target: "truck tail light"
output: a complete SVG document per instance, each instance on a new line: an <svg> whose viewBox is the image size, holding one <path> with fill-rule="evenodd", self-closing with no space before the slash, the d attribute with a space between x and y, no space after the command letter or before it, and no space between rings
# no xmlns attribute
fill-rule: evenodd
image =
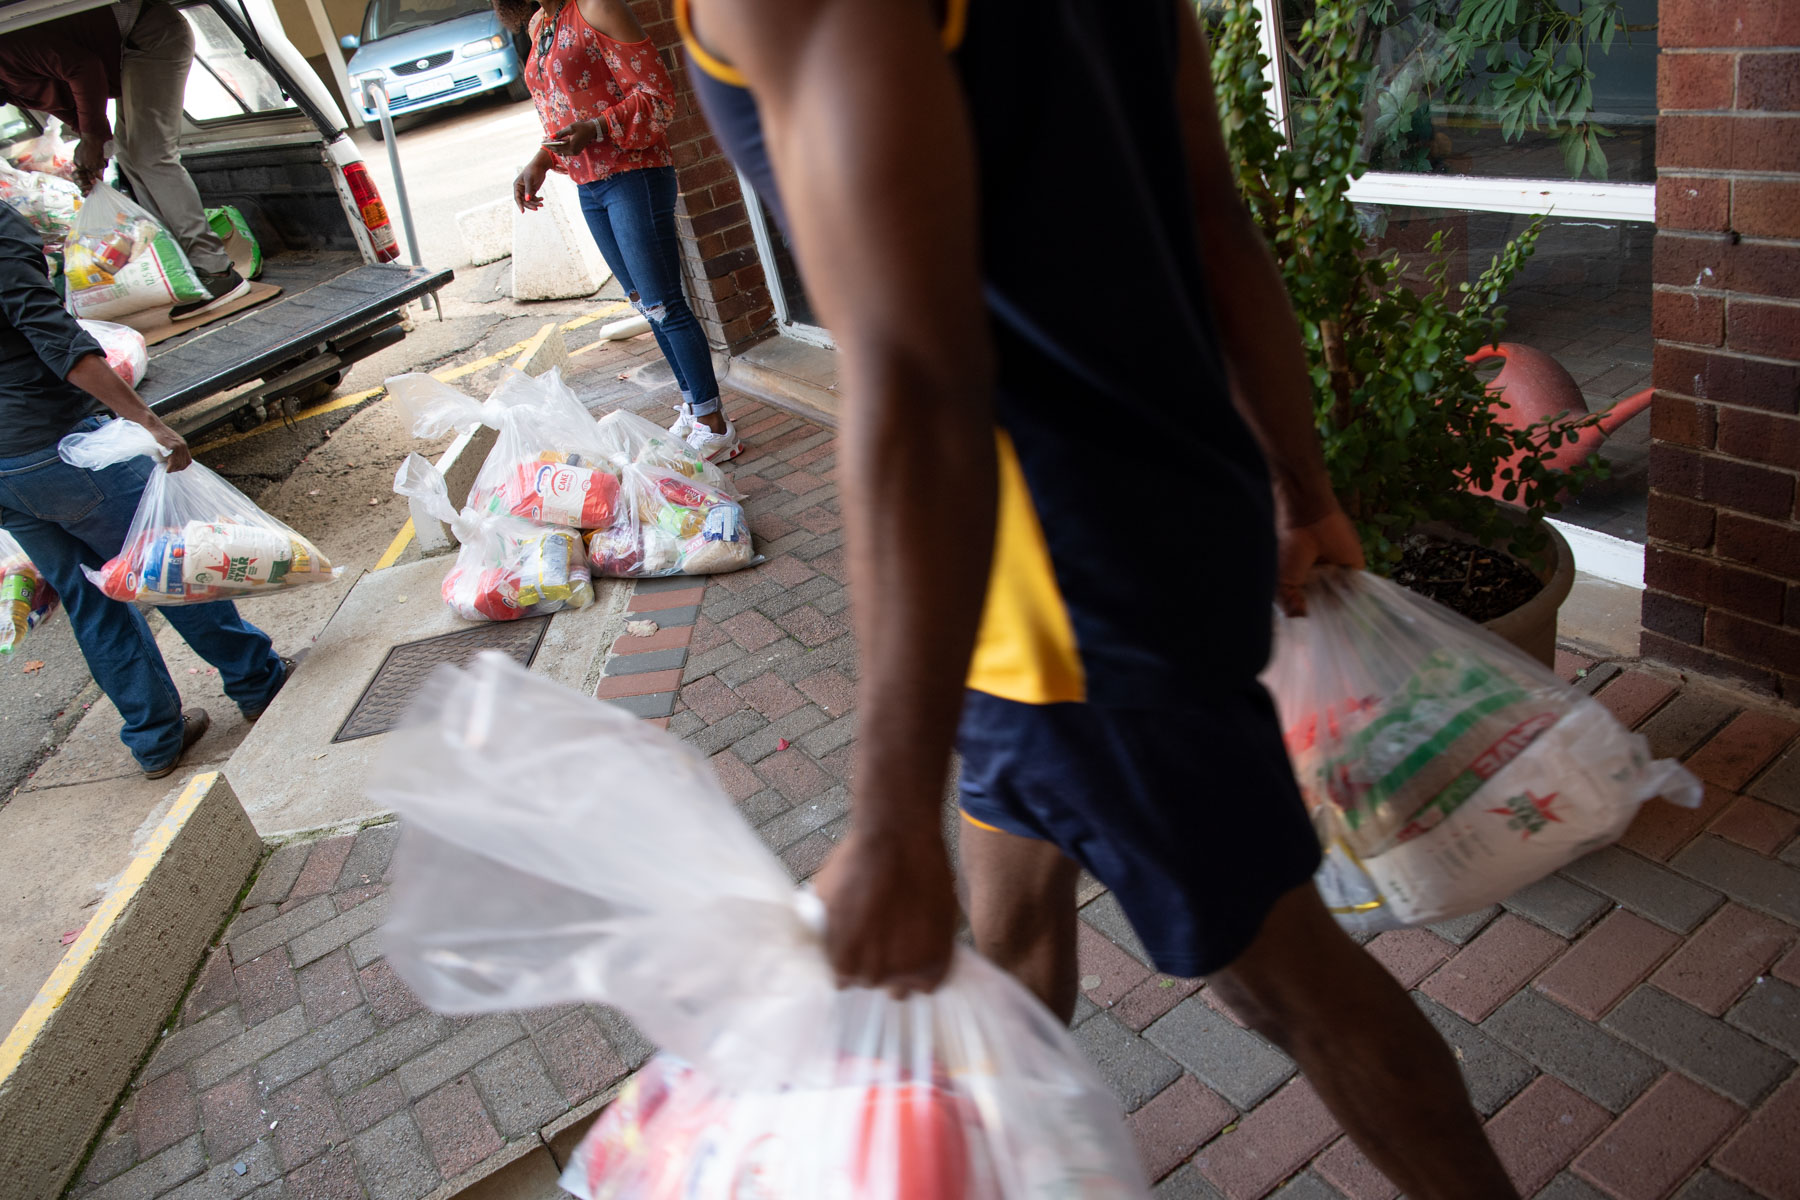
<svg viewBox="0 0 1800 1200"><path fill-rule="evenodd" d="M344 176L370 238L378 261L393 261L399 254L399 248L392 224L385 206L365 164L359 161L343 166Z"/></svg>

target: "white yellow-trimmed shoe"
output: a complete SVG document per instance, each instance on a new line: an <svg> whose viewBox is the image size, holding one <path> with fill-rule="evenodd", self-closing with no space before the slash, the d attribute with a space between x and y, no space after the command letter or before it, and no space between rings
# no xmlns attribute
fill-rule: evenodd
<svg viewBox="0 0 1800 1200"><path fill-rule="evenodd" d="M691 450L708 461L723 462L739 456L743 448L733 423L727 418L725 432L715 433L703 423L696 420L685 442Z"/></svg>

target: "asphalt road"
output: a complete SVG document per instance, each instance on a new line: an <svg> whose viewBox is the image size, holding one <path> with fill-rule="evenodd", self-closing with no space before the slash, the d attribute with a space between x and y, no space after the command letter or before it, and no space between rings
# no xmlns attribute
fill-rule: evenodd
<svg viewBox="0 0 1800 1200"><path fill-rule="evenodd" d="M341 397L373 388L390 375L474 357L491 346L505 346L527 336L545 320L581 312L587 301L525 306L514 304L495 290L506 266L472 269L454 220L457 212L509 195L514 172L539 139L538 122L530 103L511 104L498 95L404 121L397 142L425 264L458 269L458 280L445 292L444 319L415 311L415 329L402 343L354 367L336 394ZM348 511L330 503L338 492L354 492L356 506L375 505L353 515L385 520L394 461L416 446L388 421L367 421L345 428L374 398L360 408L350 407L201 453L199 458L254 498L281 496L286 519L300 525L323 546L336 537L359 543L367 537L361 528L340 527ZM31 634L17 652L0 658L0 804L81 717L85 703L97 693L62 612ZM361 131L356 136L383 196L393 205L396 198L385 145ZM320 485L296 488L284 486L303 463ZM322 461L318 453L330 442L330 454ZM341 429L349 440L329 441Z"/></svg>

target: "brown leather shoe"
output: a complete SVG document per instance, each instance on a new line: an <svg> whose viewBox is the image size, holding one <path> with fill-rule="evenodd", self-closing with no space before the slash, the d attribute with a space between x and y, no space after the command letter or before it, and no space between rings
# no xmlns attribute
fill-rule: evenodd
<svg viewBox="0 0 1800 1200"><path fill-rule="evenodd" d="M183 710L182 717L184 725L181 747L176 756L165 766L154 769L144 769L144 778L153 780L163 778L173 773L188 749L201 739L210 727L210 716L204 709L197 707Z"/></svg>

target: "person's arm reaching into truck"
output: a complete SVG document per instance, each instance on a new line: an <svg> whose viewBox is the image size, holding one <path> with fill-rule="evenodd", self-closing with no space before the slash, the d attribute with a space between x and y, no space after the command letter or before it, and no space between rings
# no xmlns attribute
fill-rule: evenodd
<svg viewBox="0 0 1800 1200"><path fill-rule="evenodd" d="M169 469L179 471L192 460L184 439L167 426L108 365L97 343L64 308L47 278L41 244L34 238L0 227L0 316L19 332L40 360L58 376L87 392L119 417L143 424L169 454Z"/></svg>
<svg viewBox="0 0 1800 1200"><path fill-rule="evenodd" d="M1321 562L1361 567L1365 564L1358 536L1333 494L1315 425L1313 393L1299 327L1271 251L1236 192L1210 76L1207 48L1198 19L1185 3L1179 21L1178 97L1202 257L1205 262L1236 404L1262 444L1275 484L1280 535L1280 578L1282 602L1292 611L1300 606L1299 588L1311 566Z"/></svg>
<svg viewBox="0 0 1800 1200"><path fill-rule="evenodd" d="M846 401L839 456L855 621L862 656L853 826L820 876L831 959L843 981L907 990L934 988L948 969L958 908L940 825L949 756L988 577L996 503L990 343L979 275L976 169L966 106L927 5L917 0L706 0L694 6L696 30L709 49L730 60L753 86L810 295L841 348Z"/></svg>

